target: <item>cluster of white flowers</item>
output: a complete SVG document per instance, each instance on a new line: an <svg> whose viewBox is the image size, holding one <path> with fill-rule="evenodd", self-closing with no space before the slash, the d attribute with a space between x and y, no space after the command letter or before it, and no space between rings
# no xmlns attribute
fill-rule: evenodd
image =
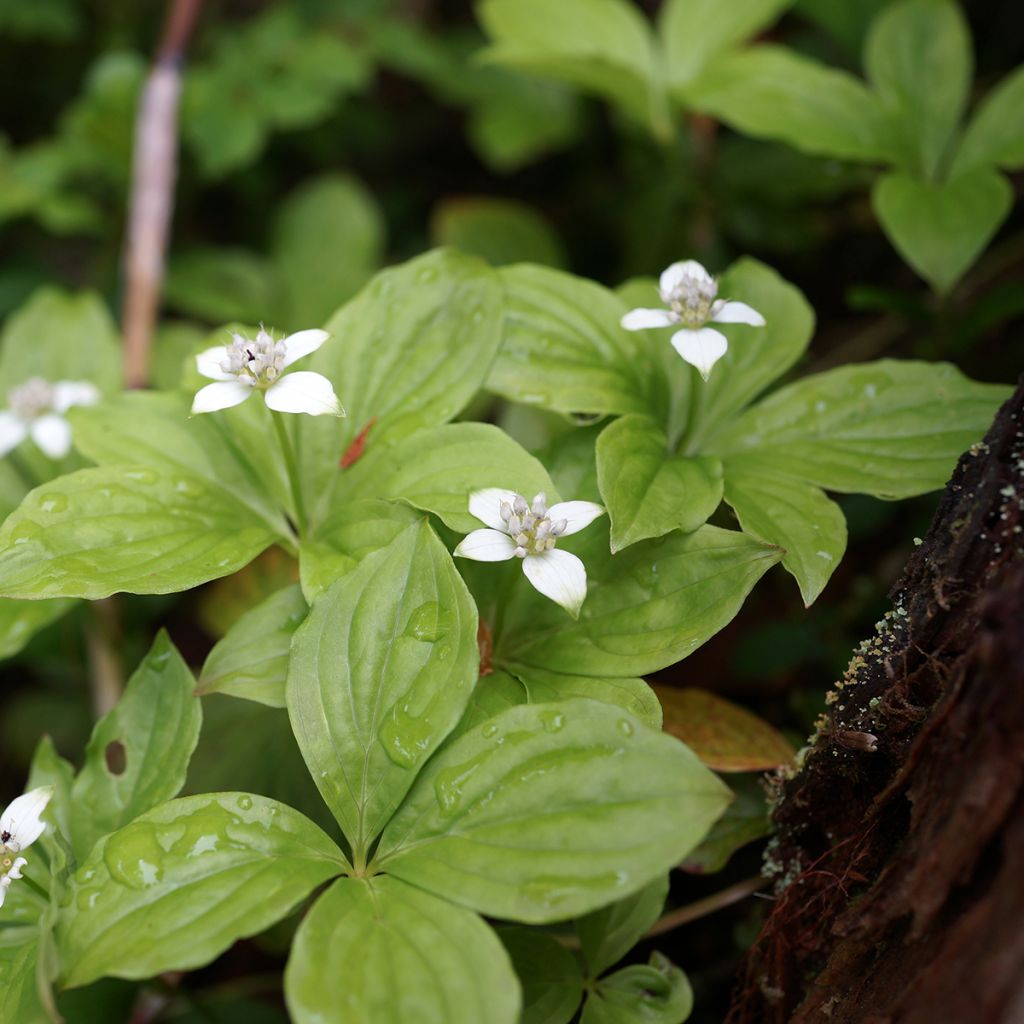
<svg viewBox="0 0 1024 1024"><path fill-rule="evenodd" d="M699 262L688 260L671 264L660 276L659 293L668 309L637 308L624 315L620 324L630 331L674 326L683 328L672 335L671 343L680 356L699 371L704 380L708 379L714 364L727 352L728 340L720 331L705 325L709 323L742 324L758 327L765 325L764 317L746 303L717 298L718 283Z"/></svg>
<svg viewBox="0 0 1024 1024"><path fill-rule="evenodd" d="M72 432L64 414L73 406L96 404L100 396L98 389L91 383L83 381L60 381L52 383L36 376L8 392L8 409L0 412L0 458L30 437L45 455L52 459L64 458L70 452Z"/></svg>
<svg viewBox="0 0 1024 1024"><path fill-rule="evenodd" d="M503 561L516 557L521 559L524 574L536 589L577 617L587 592L586 568L578 557L555 546L558 539L579 532L605 511L601 506L587 501L560 502L548 508L544 493L537 494L531 503L514 491L490 488L471 493L469 500L469 512L489 528L474 531L465 537L455 550L454 555L481 561Z"/></svg>
<svg viewBox="0 0 1024 1024"><path fill-rule="evenodd" d="M305 330L277 340L261 328L254 340L234 333L231 343L206 350L196 357L198 372L216 382L202 388L194 397L192 414L212 412L232 407L244 401L255 391L262 392L266 406L280 412L343 416L344 412L329 380L321 374L309 371L282 373L292 363L317 350L330 337L326 331L315 329Z"/></svg>
<svg viewBox="0 0 1024 1024"><path fill-rule="evenodd" d="M0 908L4 904L8 890L13 881L22 878L22 870L29 861L20 854L40 837L46 827L41 817L52 796L53 787L41 787L32 790L11 802L0 817Z"/></svg>

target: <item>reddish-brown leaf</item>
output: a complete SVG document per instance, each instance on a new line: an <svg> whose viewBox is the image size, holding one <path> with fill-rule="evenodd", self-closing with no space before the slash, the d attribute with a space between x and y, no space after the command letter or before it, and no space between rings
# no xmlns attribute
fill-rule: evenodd
<svg viewBox="0 0 1024 1024"><path fill-rule="evenodd" d="M709 768L722 772L769 771L791 760L795 754L792 746L778 730L749 710L706 690L655 685L654 689L663 707L665 730L685 742Z"/></svg>

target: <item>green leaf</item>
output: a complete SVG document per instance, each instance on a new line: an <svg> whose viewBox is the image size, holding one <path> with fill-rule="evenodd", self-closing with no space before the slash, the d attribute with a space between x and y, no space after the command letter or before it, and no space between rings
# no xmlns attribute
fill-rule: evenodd
<svg viewBox="0 0 1024 1024"><path fill-rule="evenodd" d="M979 169L943 183L929 183L901 173L887 174L876 183L872 195L874 210L891 242L905 260L939 293L947 292L972 265L993 237L1012 207L1014 190L1000 173L990 169Z"/></svg>
<svg viewBox="0 0 1024 1024"><path fill-rule="evenodd" d="M117 830L150 809L176 796L185 781L189 760L198 740L202 718L201 706L195 695L195 679L165 632L161 631L144 660L133 674L118 705L96 724L86 750L85 762L74 783L72 797L71 830L76 856L83 861L99 837ZM112 744L123 759L123 767L112 762Z"/></svg>
<svg viewBox="0 0 1024 1024"><path fill-rule="evenodd" d="M515 1024L520 1010L520 990L510 960L494 932L475 915L392 877L341 878L317 901L298 929L284 978L288 1009L295 1024L316 1024L328 1020L336 1024L481 1024Z"/></svg>
<svg viewBox="0 0 1024 1024"><path fill-rule="evenodd" d="M255 793L278 801L305 815L335 838L340 836L340 830L315 785L297 744L286 710L251 701L243 701L220 694L210 694L202 699L203 725L199 743L190 761L185 793L225 791Z"/></svg>
<svg viewBox="0 0 1024 1024"><path fill-rule="evenodd" d="M715 873L723 869L737 850L771 833L772 828L768 810L766 794L759 774L731 776L730 782L735 798L723 814L715 823L702 843L686 857L682 866L686 871L697 874Z"/></svg>
<svg viewBox="0 0 1024 1024"><path fill-rule="evenodd" d="M483 53L486 59L530 73L561 80L606 98L655 131L664 131L664 98L655 74L657 63L653 37L645 19L634 5L624 0L561 0L557 5L541 0L486 0L477 6L477 14L494 45Z"/></svg>
<svg viewBox="0 0 1024 1024"><path fill-rule="evenodd" d="M879 101L860 80L844 71L827 67L782 47L762 45L719 58L686 92L687 101L699 111L717 117L736 130L754 137L780 140L806 153L859 161L888 161L896 157L891 127Z"/></svg>
<svg viewBox="0 0 1024 1024"><path fill-rule="evenodd" d="M339 578L352 570L366 555L389 545L405 528L423 518L415 510L399 503L371 498L348 501L328 515L311 540L302 540L299 553L302 588L307 601L311 602Z"/></svg>
<svg viewBox="0 0 1024 1024"><path fill-rule="evenodd" d="M285 688L291 639L308 614L308 608L299 585L292 585L276 592L244 614L210 652L201 671L197 692L201 694L219 692L280 708L285 707Z"/></svg>
<svg viewBox="0 0 1024 1024"><path fill-rule="evenodd" d="M716 440L713 450L729 463L734 455L755 458L760 471L842 492L860 492L891 499L913 496L943 487L961 453L984 435L1000 403L1009 395L1008 387L972 382L950 364L883 360L873 363L844 366L799 380L777 391L742 415Z"/></svg>
<svg viewBox="0 0 1024 1024"><path fill-rule="evenodd" d="M588 998L580 1024L680 1024L688 1018L693 1008L693 993L686 975L666 958L655 951L648 965L634 965L624 968L601 980Z"/></svg>
<svg viewBox="0 0 1024 1024"><path fill-rule="evenodd" d="M487 382L487 388L510 399L566 413L594 414L648 412L649 401L646 397L654 362L634 335L620 327L619 321L628 308L620 298L598 284L561 271L525 264L501 270L500 275L506 294L504 341Z"/></svg>
<svg viewBox="0 0 1024 1024"><path fill-rule="evenodd" d="M665 874L656 878L646 886L627 898L595 911L576 921L576 929L587 966L588 977L595 979L627 954L657 920L663 910L669 889L669 876Z"/></svg>
<svg viewBox="0 0 1024 1024"><path fill-rule="evenodd" d="M551 936L540 931L521 927L501 928L498 934L508 953L522 985L523 1007L520 1024L569 1024L579 1007L583 994L583 982L578 961L567 948Z"/></svg>
<svg viewBox="0 0 1024 1024"><path fill-rule="evenodd" d="M83 985L104 976L143 979L171 970L188 970L205 965L239 939L255 934L288 915L313 889L347 868L341 852L318 827L290 807L262 797L241 793L219 793L174 800L154 808L120 830L100 840L74 878L72 901L61 910L57 933L63 964L63 984L68 987Z"/></svg>
<svg viewBox="0 0 1024 1024"><path fill-rule="evenodd" d="M495 267L527 261L560 268L566 261L563 245L547 221L532 207L519 201L487 197L445 199L434 210L431 226L433 241L438 245L450 245L482 257Z"/></svg>
<svg viewBox="0 0 1024 1024"><path fill-rule="evenodd" d="M381 263L387 227L372 195L361 182L348 175L328 174L307 181L285 199L276 217L273 246L273 272L280 291L281 326L299 330L324 323L336 309L351 298L366 282Z"/></svg>
<svg viewBox="0 0 1024 1024"><path fill-rule="evenodd" d="M249 453L220 415L189 416L190 400L181 394L134 391L122 394L97 406L76 408L71 414L76 446L84 455L102 466L143 466L199 478L221 498L242 503L270 527L283 536L290 536L290 530L256 466L265 455L259 450ZM187 492L189 485L186 479L181 488Z"/></svg>
<svg viewBox="0 0 1024 1024"><path fill-rule="evenodd" d="M247 508L211 489L197 477L142 467L87 468L61 477L34 490L0 528L0 596L42 598L71 596L98 599L119 591L154 594L181 591L234 572L252 560L276 539L264 526L254 522Z"/></svg>
<svg viewBox="0 0 1024 1024"><path fill-rule="evenodd" d="M187 71L182 107L182 132L206 176L215 178L255 160L272 130L305 127L329 117L344 94L363 87L371 72L369 56L340 34L311 24L299 11L288 7L275 7L237 24L223 25L219 34L213 36L213 54ZM258 77L252 74L253 66L262 69Z"/></svg>
<svg viewBox="0 0 1024 1024"><path fill-rule="evenodd" d="M32 601L0 599L0 659L8 658L20 652L35 634L63 616L73 606L74 602L62 599L46 601Z"/></svg>
<svg viewBox="0 0 1024 1024"><path fill-rule="evenodd" d="M44 1009L39 994L37 981L38 941L34 941L21 947L9 961L0 958L0 987L2 994L0 1001L0 1024L51 1024L51 1019Z"/></svg>
<svg viewBox="0 0 1024 1024"><path fill-rule="evenodd" d="M499 428L490 424L465 422L445 425L421 431L398 443L374 448L341 475L345 497L350 499L376 497L404 502L437 515L453 530L465 533L482 527L482 523L468 513L469 493L488 487L511 489L531 497L538 492L546 492L550 504L559 500L555 487L542 464Z"/></svg>
<svg viewBox="0 0 1024 1024"><path fill-rule="evenodd" d="M445 740L445 745L449 745L465 733L470 731L503 711L527 702L527 694L524 684L507 672L499 670L480 676L474 688L469 702L459 722Z"/></svg>
<svg viewBox="0 0 1024 1024"><path fill-rule="evenodd" d="M735 457L726 462L725 499L734 510L744 531L784 550L783 565L797 580L805 606L810 606L819 595L838 566L846 549L847 531L843 511L817 487L798 481L780 478L775 472L763 470L759 459L754 457Z"/></svg>
<svg viewBox="0 0 1024 1024"><path fill-rule="evenodd" d="M0 459L0 523L19 504L29 489L25 481L9 459Z"/></svg>
<svg viewBox="0 0 1024 1024"><path fill-rule="evenodd" d="M649 417L633 414L614 420L599 436L596 447L598 476L602 497L611 521L611 551L616 552L640 540L659 537L676 529L689 533L703 525L719 506L723 493L722 464L717 458L676 456L671 454L664 431Z"/></svg>
<svg viewBox="0 0 1024 1024"><path fill-rule="evenodd" d="M928 178L935 176L948 151L951 139L963 112L970 90L973 63L969 30L959 6L952 0L901 0L884 9L872 24L866 41L864 58L867 75L895 126L895 137L901 139L906 169Z"/></svg>
<svg viewBox="0 0 1024 1024"><path fill-rule="evenodd" d="M719 280L719 296L748 303L765 317L766 325L759 328L742 325L725 325L730 341L729 347L707 382L700 382L691 395L695 408L692 414L693 424L681 447L688 454L702 453L705 440L734 419L736 414L799 361L811 339L815 324L814 312L800 290L767 266L751 258L743 258L732 264Z"/></svg>
<svg viewBox="0 0 1024 1024"><path fill-rule="evenodd" d="M515 594L515 605L507 611L507 624L495 642L498 663L514 662L569 674L600 676L631 676L656 671L687 656L734 617L754 583L784 554L740 533L706 526L691 534L672 534L657 540L640 542L611 557L606 533L596 524L580 535L574 548L583 560L589 575L589 591L578 622L567 621L562 610L539 595L523 580Z"/></svg>
<svg viewBox="0 0 1024 1024"><path fill-rule="evenodd" d="M706 766L720 772L768 771L790 763L796 755L792 746L773 726L749 710L707 690L693 687L682 688L657 684L656 691L664 710L664 729L684 742Z"/></svg>
<svg viewBox="0 0 1024 1024"><path fill-rule="evenodd" d="M99 296L90 292L70 294L48 286L35 291L28 302L8 319L0 343L0 378L7 389L34 377L51 380L90 381L104 392L118 390L121 382L121 362L119 338L115 324Z"/></svg>
<svg viewBox="0 0 1024 1024"><path fill-rule="evenodd" d="M539 667L512 663L507 668L524 686L531 704L563 700L576 697L593 699L621 708L653 729L660 729L662 724L661 706L653 690L643 679L627 677L610 678L580 676L551 672Z"/></svg>
<svg viewBox="0 0 1024 1024"><path fill-rule="evenodd" d="M72 791L75 771L72 765L58 754L51 738L44 735L38 743L32 761L26 792L38 787L53 786L53 792L45 813L45 820L52 822L65 841L69 842L72 835L71 820L73 810ZM51 837L49 829L40 840L45 845Z"/></svg>
<svg viewBox="0 0 1024 1024"><path fill-rule="evenodd" d="M725 17L718 0L667 0L660 10L659 31L665 50L667 75L670 87L679 97L684 97L686 88L723 54L755 35L774 22L783 11L792 5L793 0L733 0Z"/></svg>
<svg viewBox="0 0 1024 1024"><path fill-rule="evenodd" d="M317 786L352 844L358 861L407 793L420 767L459 721L478 676L477 611L447 551L425 521L406 529L390 546L365 558L359 567L318 598L293 642L286 697L295 735Z"/></svg>
<svg viewBox="0 0 1024 1024"><path fill-rule="evenodd" d="M325 327L333 337L303 365L330 378L347 412L347 418L298 416L298 447L305 493L321 495L318 505L309 512L316 522L325 514L338 478L338 462L360 432L372 423L366 450L403 438L422 428L440 425L457 415L482 386L501 339L502 299L496 274L479 259L451 250L437 250L377 275L369 285L333 316Z"/></svg>
<svg viewBox="0 0 1024 1024"><path fill-rule="evenodd" d="M956 177L974 169L995 165L1007 170L1017 170L1024 165L1024 65L1005 77L985 98L970 122L955 157L950 177Z"/></svg>
<svg viewBox="0 0 1024 1024"><path fill-rule="evenodd" d="M214 323L233 321L257 322L265 309L268 295L273 295L273 276L265 259L244 249L203 247L184 250L173 257L169 265L165 289L165 299L172 308Z"/></svg>
<svg viewBox="0 0 1024 1024"><path fill-rule="evenodd" d="M574 700L511 708L469 732L432 759L383 833L375 860L379 868L486 915L541 924L578 915L635 892L677 862L696 845L725 807L729 792L681 743L649 728L621 710L596 701Z"/></svg>

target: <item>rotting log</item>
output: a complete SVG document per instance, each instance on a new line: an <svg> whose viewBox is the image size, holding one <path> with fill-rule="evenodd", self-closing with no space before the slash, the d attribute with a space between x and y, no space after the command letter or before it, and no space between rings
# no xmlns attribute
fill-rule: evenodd
<svg viewBox="0 0 1024 1024"><path fill-rule="evenodd" d="M776 884L776 903L746 960L727 1024L1022 1024L1024 1020L1024 556L1024 382L1000 411L987 437L961 458L930 527L891 594L893 608L855 654L845 675L828 696L829 707L795 774L776 781L775 836L766 861Z"/></svg>

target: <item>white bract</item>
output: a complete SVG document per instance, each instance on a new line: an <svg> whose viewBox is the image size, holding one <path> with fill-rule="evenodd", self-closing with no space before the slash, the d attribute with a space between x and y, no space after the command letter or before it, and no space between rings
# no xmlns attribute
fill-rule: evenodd
<svg viewBox="0 0 1024 1024"><path fill-rule="evenodd" d="M93 384L83 381L60 381L53 383L35 376L8 393L8 409L0 413L0 458L29 437L50 459L61 459L70 452L72 431L64 415L72 406L96 404L101 395Z"/></svg>
<svg viewBox="0 0 1024 1024"><path fill-rule="evenodd" d="M577 556L556 548L557 539L579 532L605 511L601 506L587 501L560 502L548 508L545 493L536 494L531 504L517 492L496 488L474 491L469 498L469 512L488 527L468 534L454 551L455 555L479 561L502 561L517 557L521 559L524 573L535 589L567 610L575 619L588 592L585 566Z"/></svg>
<svg viewBox="0 0 1024 1024"><path fill-rule="evenodd" d="M229 344L208 349L196 356L197 371L216 382L202 388L194 397L192 414L212 412L232 407L244 401L255 391L262 392L267 406L274 411L315 415L345 415L330 381L319 373L304 371L283 374L284 370L297 360L317 350L330 337L326 331L313 329L302 331L277 340L261 328L253 341L236 333Z"/></svg>
<svg viewBox="0 0 1024 1024"><path fill-rule="evenodd" d="M2 907L8 890L13 881L22 877L22 869L27 863L27 858L18 855L38 839L46 827L41 817L53 794L53 786L35 788L12 801L0 817L0 907Z"/></svg>
<svg viewBox="0 0 1024 1024"><path fill-rule="evenodd" d="M699 262L689 260L671 264L661 275L659 282L660 297L669 309L637 308L622 316L621 325L630 331L681 325L682 329L673 334L671 343L680 356L699 371L705 381L709 378L713 365L727 352L728 340L720 331L705 325L710 322L727 324L738 323L758 327L766 325L764 317L746 303L717 298L717 282Z"/></svg>

